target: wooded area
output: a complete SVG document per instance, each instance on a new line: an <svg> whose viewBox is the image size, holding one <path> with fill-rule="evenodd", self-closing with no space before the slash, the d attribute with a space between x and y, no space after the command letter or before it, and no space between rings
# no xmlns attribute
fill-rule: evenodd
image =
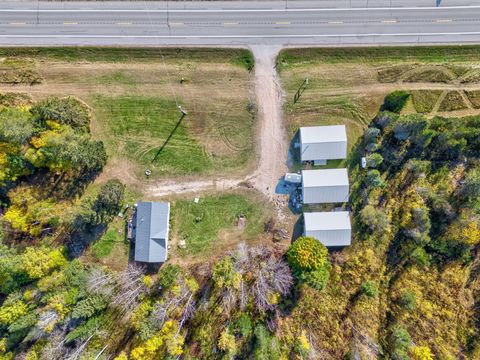
<svg viewBox="0 0 480 360"><path fill-rule="evenodd" d="M371 123L352 153L366 155L367 169L360 169L358 158L349 161L352 189L351 200L354 225L353 245L345 251L328 253L324 246L310 238L298 238L285 253L274 246L240 244L214 264L204 263L190 267L166 263L157 274L133 263L119 272L85 260L81 254L121 209L125 190L119 181L111 180L92 190L88 187L108 161L103 144L91 138L89 109L75 98L51 98L35 103L13 94L0 110L0 165L2 224L0 252L0 359L136 359L250 359L384 358L399 359L474 359L480 357L478 300L480 295L478 246L480 238L480 117L448 118L437 117L429 118L419 114L399 115L409 95L399 91L388 96L382 110Z"/></svg>

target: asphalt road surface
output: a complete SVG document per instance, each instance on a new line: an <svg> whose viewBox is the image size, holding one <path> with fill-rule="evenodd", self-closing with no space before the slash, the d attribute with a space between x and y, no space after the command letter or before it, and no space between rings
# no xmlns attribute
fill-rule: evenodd
<svg viewBox="0 0 480 360"><path fill-rule="evenodd" d="M435 0L331 0L305 1L287 0L283 1L180 1L158 2L145 1L121 2L64 2L0 1L0 45L237 45L348 45L375 44L480 43L480 0L442 0L438 8Z"/></svg>

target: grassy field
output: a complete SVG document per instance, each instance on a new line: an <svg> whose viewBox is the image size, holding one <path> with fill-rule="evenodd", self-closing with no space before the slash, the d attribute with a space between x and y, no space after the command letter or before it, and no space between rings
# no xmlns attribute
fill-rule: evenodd
<svg viewBox="0 0 480 360"><path fill-rule="evenodd" d="M199 203L195 203L191 200L177 200L172 206L172 216L173 232L177 241L183 239L186 243L186 249L179 249L179 254L184 256L193 255L199 255L204 256L213 252L218 253L219 249L227 248L241 240L249 240L262 232L266 216L266 208L255 194L245 193L240 194L234 193L201 197ZM239 216L244 216L246 220L245 226L238 225Z"/></svg>
<svg viewBox="0 0 480 360"><path fill-rule="evenodd" d="M366 127L377 113L386 94L400 89L412 92L412 99L407 110L411 112L420 112L433 116L436 111L449 112L463 109L464 113L476 111L459 105L461 99L448 93L448 89L459 89L462 93L466 83L471 87L480 88L480 79L478 71L479 46L464 46L460 47L444 47L336 48L288 49L281 52L277 60L277 64L286 96L284 107L288 136L293 137L300 126L343 124L347 126L349 149L353 148ZM447 102L441 107L436 104L442 95L447 95ZM330 163L331 166L344 166L345 162ZM308 84L302 87L307 78ZM295 96L298 91L300 96Z"/></svg>
<svg viewBox="0 0 480 360"><path fill-rule="evenodd" d="M0 93L16 91L29 94L35 100L51 96L76 96L88 104L93 113L92 132L95 137L105 141L112 165L116 174L129 172L141 176L147 168L152 169L152 177L169 177L217 174L226 172L246 172L253 163L252 159L255 118L255 108L251 88L253 60L250 51L235 49L220 49L96 48L8 48L0 49L0 68L5 69L4 82L0 77ZM179 105L189 113L180 123L180 116ZM31 86L32 79L39 79L36 84Z"/></svg>

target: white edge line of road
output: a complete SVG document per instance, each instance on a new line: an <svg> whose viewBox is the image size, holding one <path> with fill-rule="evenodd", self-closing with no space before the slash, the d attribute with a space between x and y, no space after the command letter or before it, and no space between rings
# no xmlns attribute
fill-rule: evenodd
<svg viewBox="0 0 480 360"><path fill-rule="evenodd" d="M257 12L300 12L313 11L317 12L352 11L385 11L389 10L393 11L400 10L444 10L467 9L476 9L480 8L480 5L472 5L470 6L455 6L433 7L398 7L346 8L310 8L264 9L179 9L96 9L0 9L0 13L14 12L29 13L71 13L94 12L117 12L140 13L196 13L234 13Z"/></svg>
<svg viewBox="0 0 480 360"><path fill-rule="evenodd" d="M164 39L206 39L210 38L214 39L223 38L303 38L338 37L355 37L359 38L366 37L404 36L435 36L458 35L480 35L480 32L444 32L442 33L378 33L356 34L305 34L283 35L276 34L270 35L100 35L78 34L66 35L68 34L50 35L14 35L4 35L0 34L0 39L7 38L80 38L103 38L107 39L116 38L126 38L153 39L157 38Z"/></svg>

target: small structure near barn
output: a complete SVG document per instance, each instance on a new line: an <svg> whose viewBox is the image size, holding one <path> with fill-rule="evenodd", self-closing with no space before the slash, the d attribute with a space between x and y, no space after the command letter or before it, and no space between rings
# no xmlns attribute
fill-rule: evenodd
<svg viewBox="0 0 480 360"><path fill-rule="evenodd" d="M327 247L338 247L349 246L351 243L351 225L348 211L340 211L338 212L322 212L304 213L304 235L307 236L312 237L318 240Z"/></svg>
<svg viewBox="0 0 480 360"><path fill-rule="evenodd" d="M284 177L285 182L291 183L294 184L300 184L301 182L301 174L293 173L286 173Z"/></svg>
<svg viewBox="0 0 480 360"><path fill-rule="evenodd" d="M301 162L313 161L315 165L325 165L327 160L338 159L345 159L347 155L347 137L345 125L335 125L331 126L301 127L299 131Z"/></svg>
<svg viewBox="0 0 480 360"><path fill-rule="evenodd" d="M170 213L170 204L167 202L140 202L137 206L134 223L135 223L135 255L134 259L139 262L154 263L162 263L166 261L168 256L169 219Z"/></svg>
<svg viewBox="0 0 480 360"><path fill-rule="evenodd" d="M341 169L304 170L302 172L302 198L304 204L339 203L348 202L349 196L349 186L348 173L346 168Z"/></svg>

